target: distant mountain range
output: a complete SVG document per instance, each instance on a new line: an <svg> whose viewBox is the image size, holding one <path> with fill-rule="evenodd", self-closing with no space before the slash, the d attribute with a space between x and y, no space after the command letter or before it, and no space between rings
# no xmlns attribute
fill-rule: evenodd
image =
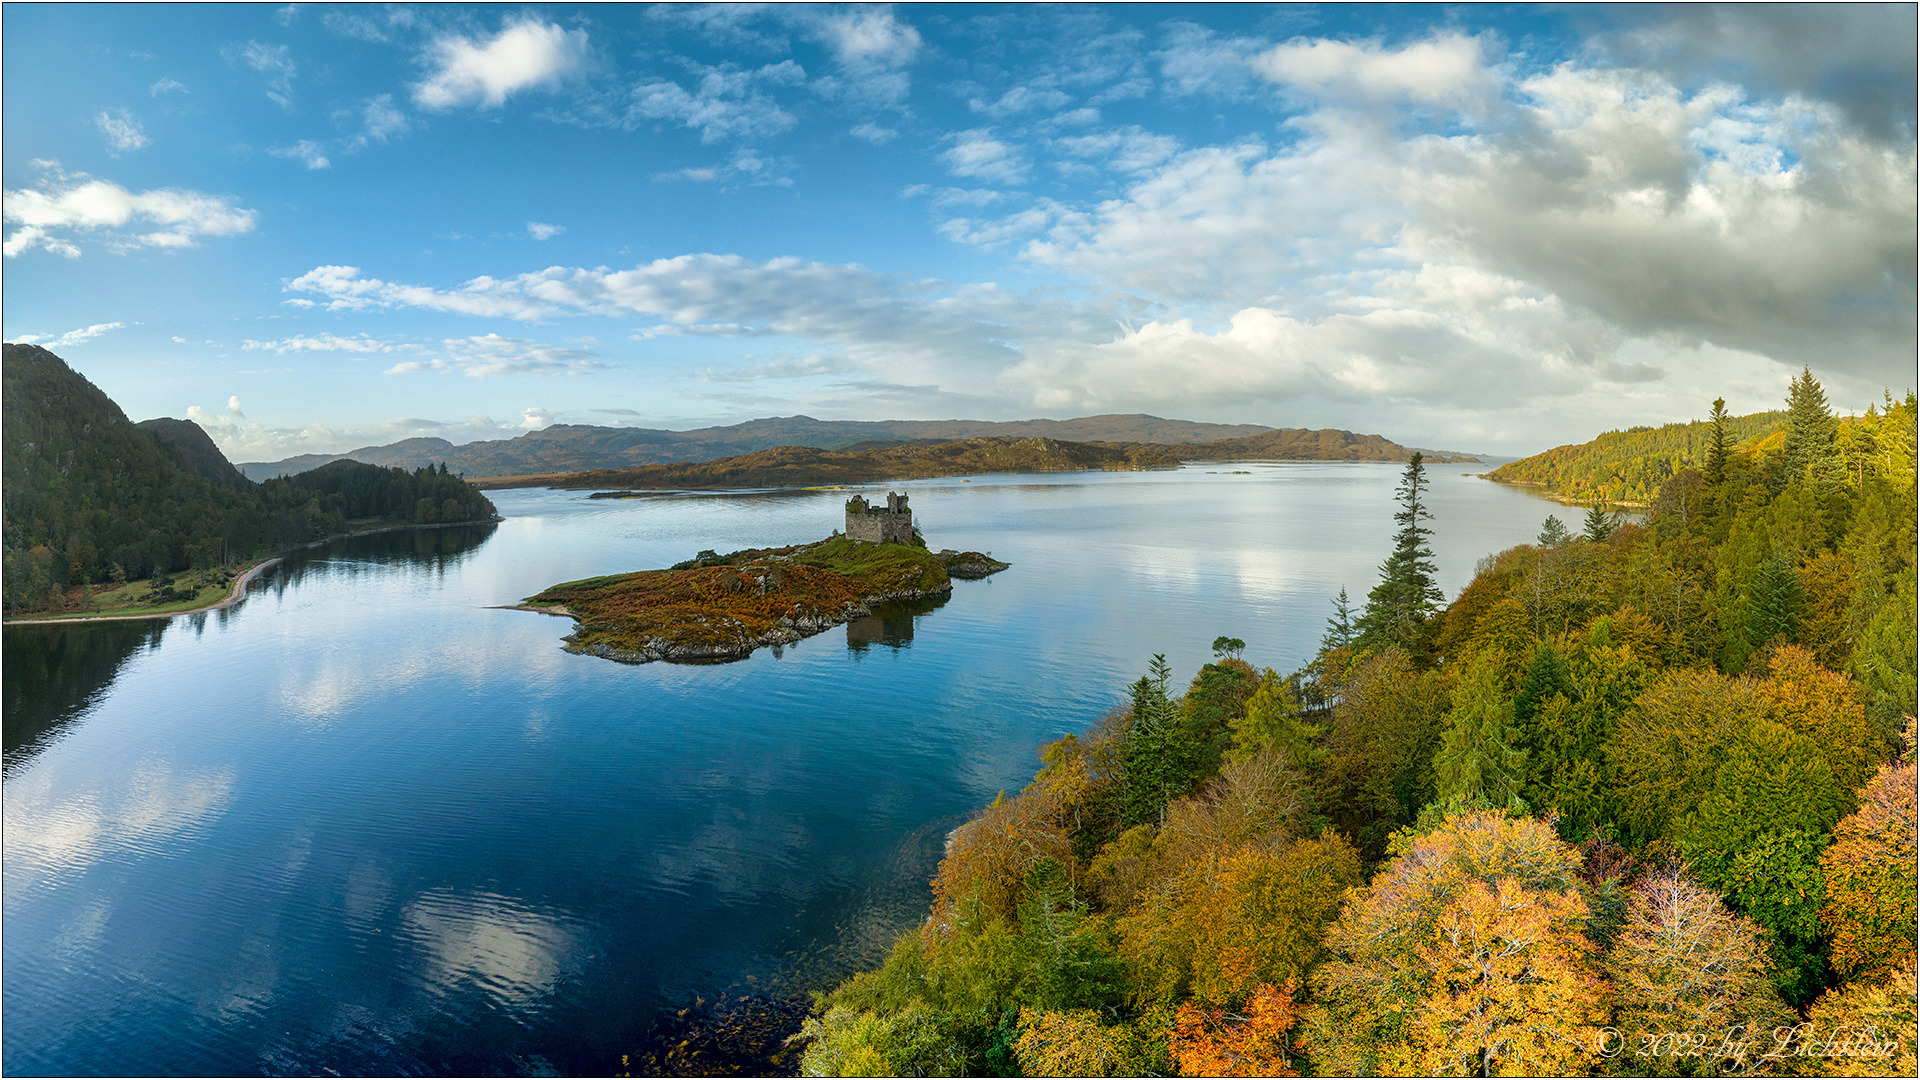
<svg viewBox="0 0 1920 1080"><path fill-rule="evenodd" d="M278 461L242 463L236 467L252 480L300 473L339 459L410 468L442 463L471 479L540 476L714 461L781 447L802 447L820 450L877 450L917 443L925 445L979 438L1044 439L1129 446L1157 445L1190 460L1268 457L1320 460L1405 460L1411 451L1381 437L1335 430L1275 429L1257 425L1231 425L1172 420L1141 414L1112 414L1064 420L1039 419L1011 422L952 420L930 421L824 421L805 416L758 419L739 424L682 431L583 425L556 425L509 439L481 441L457 446L440 438L418 438L331 455L303 455ZM1476 460L1465 456L1442 456L1434 460Z"/></svg>

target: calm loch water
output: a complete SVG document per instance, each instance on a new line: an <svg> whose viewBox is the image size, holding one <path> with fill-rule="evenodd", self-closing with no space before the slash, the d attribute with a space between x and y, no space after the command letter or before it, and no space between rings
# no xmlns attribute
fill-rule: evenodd
<svg viewBox="0 0 1920 1080"><path fill-rule="evenodd" d="M1013 569L957 588L944 607L881 616L720 666L628 666L560 651L567 620L494 608L566 579L671 564L707 547L723 550L815 540L837 526L846 491L668 496L617 502L552 491L496 492L503 524L366 537L308 551L262 578L234 609L176 620L4 631L4 1063L8 1074L529 1073L614 1071L693 1001L800 997L880 959L892 937L924 914L943 836L972 809L1031 778L1038 745L1098 718L1158 651L1189 675L1220 633L1245 639L1250 662L1290 669L1310 656L1339 587L1362 599L1389 547L1397 466L1341 463L1202 466L1166 473L972 478L903 484L933 546L992 551ZM1532 539L1552 505L1440 465L1430 470L1441 583L1456 593L1483 554Z"/></svg>

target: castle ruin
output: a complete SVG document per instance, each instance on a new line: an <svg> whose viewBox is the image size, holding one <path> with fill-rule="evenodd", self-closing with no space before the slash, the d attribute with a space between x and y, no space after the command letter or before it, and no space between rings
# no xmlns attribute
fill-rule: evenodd
<svg viewBox="0 0 1920 1080"><path fill-rule="evenodd" d="M862 496L855 496L847 502L845 534L850 540L871 543L896 543L911 544L914 540L914 530L907 495L888 492L885 508L870 504Z"/></svg>

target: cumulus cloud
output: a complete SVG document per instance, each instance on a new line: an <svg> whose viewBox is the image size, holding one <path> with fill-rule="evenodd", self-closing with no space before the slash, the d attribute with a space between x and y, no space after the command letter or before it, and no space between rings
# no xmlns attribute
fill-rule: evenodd
<svg viewBox="0 0 1920 1080"><path fill-rule="evenodd" d="M190 93L186 85L170 77L164 77L151 85L149 89L150 96L156 97L163 93L171 92Z"/></svg>
<svg viewBox="0 0 1920 1080"><path fill-rule="evenodd" d="M1402 98L1423 102L1459 100L1486 92L1495 82L1494 74L1484 65L1480 41L1455 33L1450 33L1392 50L1378 43L1299 39L1275 47L1252 60L1255 71L1274 82L1311 91L1322 97L1348 96L1376 102Z"/></svg>
<svg viewBox="0 0 1920 1080"><path fill-rule="evenodd" d="M699 132L704 144L730 139L753 139L779 134L795 125L795 117L778 106L766 92L766 88L802 85L807 73L790 59L749 71L729 65L702 67L691 91L672 81L656 79L639 83L633 90L629 118L672 121Z"/></svg>
<svg viewBox="0 0 1920 1080"><path fill-rule="evenodd" d="M915 28L899 21L888 6L862 6L834 10L820 16L814 24L815 33L828 44L841 64L851 67L878 69L898 68L910 63L918 53L923 41Z"/></svg>
<svg viewBox="0 0 1920 1080"><path fill-rule="evenodd" d="M4 222L15 227L4 240L4 254L13 257L38 247L69 257L78 257L81 251L70 238L75 233L101 236L111 250L123 252L143 247L193 247L199 237L237 235L253 229L257 216L254 210L237 207L232 198L169 187L134 193L112 182L58 171L57 165L39 186L4 191Z"/></svg>
<svg viewBox="0 0 1920 1080"><path fill-rule="evenodd" d="M954 144L940 156L948 171L954 175L1011 184L1021 184L1027 179L1029 166L1020 149L993 137L990 129L974 129L953 134L950 138Z"/></svg>
<svg viewBox="0 0 1920 1080"><path fill-rule="evenodd" d="M813 88L824 96L865 108L902 108L912 87L908 69L921 50L922 38L914 27L898 19L890 6L862 5L838 8L798 8L786 16L796 22L805 35L826 45L837 65L837 73L814 81Z"/></svg>
<svg viewBox="0 0 1920 1080"><path fill-rule="evenodd" d="M1074 158L1100 160L1113 169L1123 172L1142 172L1161 165L1182 148L1179 139L1146 131L1137 125L1130 125L1123 128L1079 136L1071 136L1052 140L1054 148Z"/></svg>
<svg viewBox="0 0 1920 1080"><path fill-rule="evenodd" d="M531 221L527 221L526 226L527 233L534 239L544 241L566 231L565 226L556 225Z"/></svg>
<svg viewBox="0 0 1920 1080"><path fill-rule="evenodd" d="M899 132L895 129L882 126L872 122L865 122L850 129L850 134L865 141L878 145L884 145L898 137Z"/></svg>
<svg viewBox="0 0 1920 1080"><path fill-rule="evenodd" d="M95 118L95 124L106 137L111 151L116 157L123 153L144 148L150 142L137 118L126 108L101 111Z"/></svg>
<svg viewBox="0 0 1920 1080"><path fill-rule="evenodd" d="M558 25L529 19L506 24L499 33L482 41L458 35L441 36L432 43L427 61L433 72L413 88L415 102L425 108L443 110L469 105L495 109L503 105L509 95L530 89L551 89L583 68L591 56L586 31L567 30Z"/></svg>

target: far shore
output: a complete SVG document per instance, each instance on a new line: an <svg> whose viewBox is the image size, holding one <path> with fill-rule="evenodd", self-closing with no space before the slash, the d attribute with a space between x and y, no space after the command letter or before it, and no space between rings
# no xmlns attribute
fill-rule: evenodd
<svg viewBox="0 0 1920 1080"><path fill-rule="evenodd" d="M112 615L73 615L61 614L6 618L3 625L58 625L110 621L129 621L173 618L177 616L199 614L229 607L243 598L247 586L259 574L282 561L287 553L320 546L337 540L406 530L444 528L497 523L505 518L496 517L474 521L414 524L402 524L337 534L289 549L263 559L247 569L235 579L226 597L211 604L176 611L146 612Z"/></svg>

